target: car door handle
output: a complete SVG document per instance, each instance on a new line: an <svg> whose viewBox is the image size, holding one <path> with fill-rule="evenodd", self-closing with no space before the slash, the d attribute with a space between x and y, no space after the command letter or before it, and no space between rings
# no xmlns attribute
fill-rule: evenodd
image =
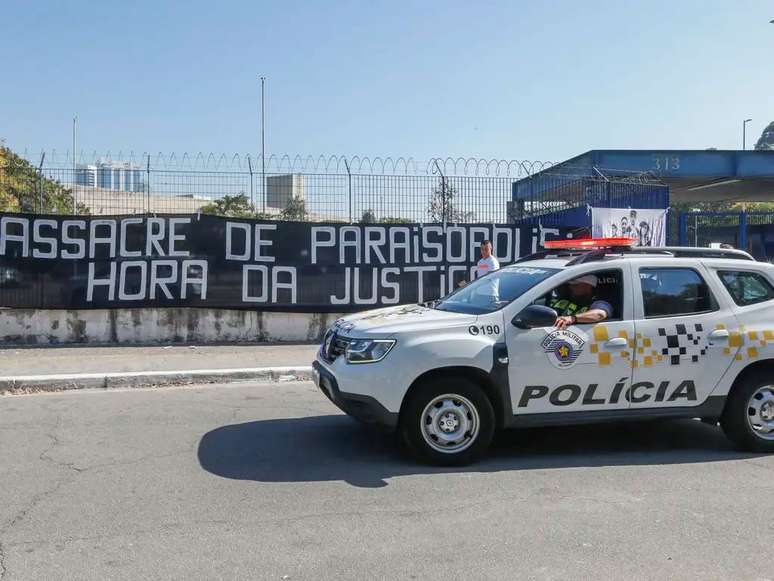
<svg viewBox="0 0 774 581"><path fill-rule="evenodd" d="M708 337L710 341L727 341L729 338L729 334L728 330L724 329L716 329L710 333Z"/></svg>
<svg viewBox="0 0 774 581"><path fill-rule="evenodd" d="M623 337L616 337L605 342L604 346L609 349L622 349L628 346L628 340Z"/></svg>

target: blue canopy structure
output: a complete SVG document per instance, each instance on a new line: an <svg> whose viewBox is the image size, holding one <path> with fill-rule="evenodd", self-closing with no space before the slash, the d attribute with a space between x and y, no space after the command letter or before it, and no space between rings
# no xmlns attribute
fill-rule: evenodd
<svg viewBox="0 0 774 581"><path fill-rule="evenodd" d="M673 202L714 201L774 201L774 151L704 150L592 150L513 183L513 201L534 199L537 193L542 200L554 199L560 200L567 183L583 178L621 180L660 183L669 187L669 199Z"/></svg>

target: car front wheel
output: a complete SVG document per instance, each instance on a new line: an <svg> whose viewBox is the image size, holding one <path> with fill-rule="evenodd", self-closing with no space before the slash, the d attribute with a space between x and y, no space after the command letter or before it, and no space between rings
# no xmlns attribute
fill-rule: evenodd
<svg viewBox="0 0 774 581"><path fill-rule="evenodd" d="M465 465L478 458L488 447L493 437L495 425L494 411L488 397L478 385L464 378L442 378L420 386L410 395L401 417L400 430L403 441L414 454L431 463L442 465Z"/></svg>

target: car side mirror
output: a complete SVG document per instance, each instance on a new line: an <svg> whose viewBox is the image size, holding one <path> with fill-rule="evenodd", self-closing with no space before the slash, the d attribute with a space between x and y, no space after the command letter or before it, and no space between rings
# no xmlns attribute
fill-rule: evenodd
<svg viewBox="0 0 774 581"><path fill-rule="evenodd" d="M529 329L539 327L546 327L554 325L558 316L556 311L550 307L539 305L529 305L516 315L511 321L514 326L521 329Z"/></svg>

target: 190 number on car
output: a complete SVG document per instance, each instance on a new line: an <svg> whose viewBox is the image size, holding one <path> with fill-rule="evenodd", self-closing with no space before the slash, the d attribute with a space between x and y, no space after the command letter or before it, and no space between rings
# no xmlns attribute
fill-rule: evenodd
<svg viewBox="0 0 774 581"><path fill-rule="evenodd" d="M478 326L474 325L471 325L468 330L471 335L500 335L500 329L499 325L495 324L493 325L482 325Z"/></svg>

